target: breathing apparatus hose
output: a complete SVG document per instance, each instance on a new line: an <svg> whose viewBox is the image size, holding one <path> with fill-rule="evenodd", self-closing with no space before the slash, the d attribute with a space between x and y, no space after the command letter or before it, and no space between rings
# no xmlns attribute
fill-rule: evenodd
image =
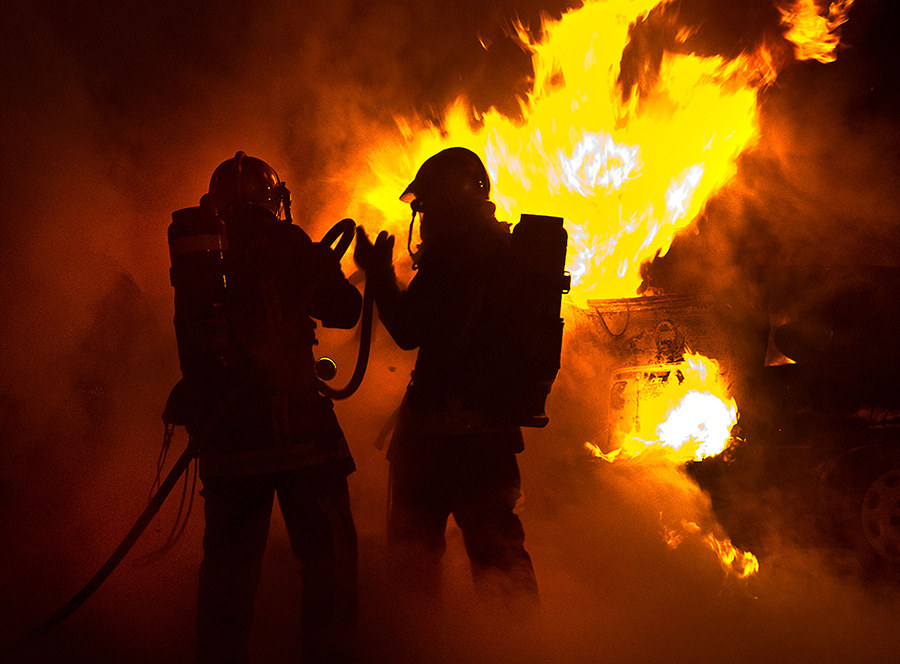
<svg viewBox="0 0 900 664"><path fill-rule="evenodd" d="M150 500L144 511L119 545L93 577L65 604L61 607L46 620L27 634L0 650L0 660L4 659L33 640L48 632L64 620L76 610L101 586L130 550L157 513L173 488L196 455L195 443L189 439L188 446L177 460L168 474Z"/></svg>
<svg viewBox="0 0 900 664"><path fill-rule="evenodd" d="M353 239L355 231L356 225L353 219L345 218L338 222L330 229L325 234L320 241L320 244L330 247L337 241L337 245L331 248L339 260L343 256Z"/></svg>
<svg viewBox="0 0 900 664"><path fill-rule="evenodd" d="M317 378L318 390L321 394L332 399L341 400L349 397L358 389L366 372L371 343L373 323L373 311L374 295L369 291L368 282L364 288L361 318L360 323L360 344L354 372L346 386L340 389L329 386L324 380ZM346 251L354 236L356 225L352 219L346 218L338 222L325 234L320 242L329 247L337 241L336 245L333 249L339 259ZM324 363L334 366L331 360L324 358L317 361L317 370Z"/></svg>

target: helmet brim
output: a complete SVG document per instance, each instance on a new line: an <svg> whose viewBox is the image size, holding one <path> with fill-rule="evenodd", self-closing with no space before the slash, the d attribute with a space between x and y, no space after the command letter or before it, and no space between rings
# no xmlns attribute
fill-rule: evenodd
<svg viewBox="0 0 900 664"><path fill-rule="evenodd" d="M413 189L416 181L412 181L406 188L400 196L399 199L401 202L409 204L416 199L416 195Z"/></svg>

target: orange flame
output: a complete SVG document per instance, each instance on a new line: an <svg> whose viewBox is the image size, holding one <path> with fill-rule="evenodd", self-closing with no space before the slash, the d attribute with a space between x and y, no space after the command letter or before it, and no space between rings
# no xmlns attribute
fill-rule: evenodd
<svg viewBox="0 0 900 664"><path fill-rule="evenodd" d="M667 250L676 232L690 223L711 195L734 175L736 158L758 139L757 92L776 76L771 59L765 49L732 59L666 52L652 83L644 83L624 100L618 82L623 52L629 41L629 28L662 2L655 0L591 1L542 26L543 40L536 44L521 26L518 31L523 46L531 52L535 74L533 88L522 106L522 120L509 119L494 109L476 117L462 98L448 110L439 127L416 121L398 120L404 141L380 144L370 155L371 176L360 181L355 199L365 203L358 217L372 225L372 216L404 236L409 210L396 200L421 162L439 150L452 145L466 146L484 157L493 183L492 198L498 205L498 216L514 221L523 212L564 216L570 235L569 263L574 292L579 300L633 296L641 282L639 264Z"/></svg>
<svg viewBox="0 0 900 664"><path fill-rule="evenodd" d="M592 455L611 463L661 464L671 469L691 460L699 460L722 453L733 440L730 433L737 420L736 403L723 380L717 362L702 355L686 352L681 363L636 368L618 372L617 377L624 379L614 383L613 391L621 406L618 419L614 418L610 438L611 444L619 446L605 454L598 445L589 442L585 445ZM745 579L759 570L758 561L752 552L739 550L728 538L719 538L709 529L704 530L694 521L682 519L679 526L663 526L663 537L670 548L675 549L688 538L695 539L714 552L726 572ZM696 495L699 490L683 473L672 472L655 474L658 482L666 482L687 496Z"/></svg>
<svg viewBox="0 0 900 664"><path fill-rule="evenodd" d="M724 570L729 574L735 574L740 578L748 578L759 571L759 561L751 551L744 551L734 546L729 538L718 539L711 531L702 536L703 529L693 521L683 520L678 527L663 527L663 535L667 545L673 550L677 548L689 537L699 537L701 542L708 548L715 553Z"/></svg>
<svg viewBox="0 0 900 664"><path fill-rule="evenodd" d="M835 51L840 39L836 30L848 20L848 13L854 0L836 0L828 5L827 15L820 15L820 11L815 0L797 0L787 8L778 8L782 16L781 23L789 28L784 37L795 45L795 57L799 60L814 59L823 63L836 61Z"/></svg>
<svg viewBox="0 0 900 664"><path fill-rule="evenodd" d="M704 542L715 552L726 569L735 571L741 578L745 578L759 571L759 563L757 558L752 552L746 551L742 551L733 545L730 539L726 538L722 540L717 539L712 533L708 533L704 538Z"/></svg>
<svg viewBox="0 0 900 664"><path fill-rule="evenodd" d="M369 173L354 172L348 180L355 183L350 213L371 228L382 227L405 238L410 210L397 199L421 163L440 150L454 145L466 147L485 158L499 217L514 221L523 212L565 217L570 243L568 255L574 301L631 297L641 284L640 264L667 251L676 233L690 224L709 200L736 172L737 157L756 144L759 136L758 94L778 75L769 52L765 48L730 59L677 52L689 35L682 29L669 44L653 44L663 52L656 71L633 90L620 90L621 65L632 27L669 0L586 0L583 5L541 25L542 41L535 42L523 27L517 28L521 43L531 54L534 73L533 87L521 105L521 119L508 118L495 109L476 115L465 98L457 99L437 125L417 119L396 119L403 140L384 138L369 152ZM595 454L608 460L659 457L678 463L720 453L728 443L737 410L726 389L704 380L719 378L718 368L699 356L689 356L682 365L646 368L646 383L665 398L644 400L638 430L624 426L616 432L622 444L608 455L589 443ZM799 0L784 16L799 57L833 58L836 28L844 22L852 0L835 0L826 19L811 21L812 0ZM720 556L745 561L729 542L712 538ZM826 44L809 51L799 43ZM692 379L704 375L701 387Z"/></svg>
<svg viewBox="0 0 900 664"><path fill-rule="evenodd" d="M737 420L737 406L722 378L717 361L700 355L686 352L682 363L634 368L623 378L619 396L622 406L611 428L610 443L619 447L608 453L603 453L598 446L588 443L588 447L594 455L608 461L633 459L639 456L661 458L678 463L701 459L721 453L731 441L731 431Z"/></svg>

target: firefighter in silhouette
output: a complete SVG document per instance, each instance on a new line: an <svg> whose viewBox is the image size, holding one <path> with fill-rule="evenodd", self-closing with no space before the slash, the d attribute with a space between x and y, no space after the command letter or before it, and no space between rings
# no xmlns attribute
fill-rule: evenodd
<svg viewBox="0 0 900 664"><path fill-rule="evenodd" d="M318 394L314 372L315 318L328 327L353 328L360 314L361 296L343 276L337 256L328 247L312 242L303 230L290 222L289 193L269 164L240 152L217 167L200 206L175 212L169 233L176 301L176 332L183 377L168 407L177 411L198 447L206 517L198 601L198 662L247 662L253 598L258 585L274 496L278 496L293 552L302 564L302 648L305 662L353 662L357 608L356 579L357 549L346 478L355 466L329 399Z"/></svg>
<svg viewBox="0 0 900 664"><path fill-rule="evenodd" d="M412 206L412 225L419 217L421 243L412 257L417 272L406 290L399 288L392 265L393 236L380 232L373 245L359 227L354 257L374 291L381 321L402 350L419 348L415 365L389 449L391 502L388 537L404 580L413 588L437 596L440 583L440 560L445 549L445 532L448 516L452 514L463 535L477 592L480 597L501 599L508 606L537 607L538 593L532 562L524 546L524 530L514 508L521 491L516 454L523 450L523 436L510 411L497 362L504 348L501 293L498 288L510 259L510 225L496 221L487 172L477 154L456 146L427 159L400 198Z"/></svg>

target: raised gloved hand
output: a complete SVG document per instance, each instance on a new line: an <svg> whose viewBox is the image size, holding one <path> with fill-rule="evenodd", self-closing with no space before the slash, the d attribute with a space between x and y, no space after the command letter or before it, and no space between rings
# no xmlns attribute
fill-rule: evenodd
<svg viewBox="0 0 900 664"><path fill-rule="evenodd" d="M359 226L356 230L356 243L354 251L354 261L358 267L368 273L386 273L391 270L393 261L392 257L395 238L386 231L381 231L376 238L374 244L370 241L363 228Z"/></svg>

